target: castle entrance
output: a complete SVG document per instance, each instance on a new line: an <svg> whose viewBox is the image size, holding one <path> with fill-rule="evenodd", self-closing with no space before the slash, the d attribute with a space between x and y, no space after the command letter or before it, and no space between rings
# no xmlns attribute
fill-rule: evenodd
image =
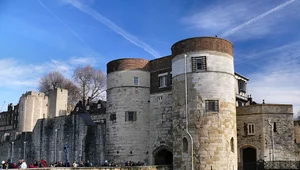
<svg viewBox="0 0 300 170"><path fill-rule="evenodd" d="M256 150L256 149L249 147L245 148L244 148L242 152L243 158L243 164L244 170L248 170L248 169L250 170L254 168L255 170L257 158L256 155L257 155Z"/></svg>
<svg viewBox="0 0 300 170"><path fill-rule="evenodd" d="M173 163L173 156L172 152L171 152L167 149L163 147L164 148L160 148L155 152L154 153L154 164L157 165L168 165Z"/></svg>

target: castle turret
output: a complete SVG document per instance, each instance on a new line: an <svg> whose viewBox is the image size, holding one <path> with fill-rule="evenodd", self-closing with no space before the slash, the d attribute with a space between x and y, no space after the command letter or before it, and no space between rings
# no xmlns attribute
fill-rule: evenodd
<svg viewBox="0 0 300 170"><path fill-rule="evenodd" d="M172 47L172 54L174 57L172 61L173 91L173 135L175 139L173 146L173 166L177 169L188 169L192 170L196 169L207 170L215 169L222 170L237 169L237 140L236 131L235 84L233 54L233 45L228 41L224 39L213 37L199 37L182 40L176 43Z"/></svg>
<svg viewBox="0 0 300 170"><path fill-rule="evenodd" d="M40 93L31 91L27 92L20 97L19 104L19 120L18 124L19 128L18 130L21 132L31 132L33 129L38 119L45 118L48 116L47 105L48 107L48 98L44 93Z"/></svg>
<svg viewBox="0 0 300 170"><path fill-rule="evenodd" d="M150 85L150 74L148 70L148 61L143 59L120 59L112 61L107 64L107 113L108 118L107 122L106 147L106 158L117 163L123 163L127 161L143 162L147 164L149 160L149 115Z"/></svg>
<svg viewBox="0 0 300 170"><path fill-rule="evenodd" d="M59 116L67 115L67 111L68 95L68 90L59 88L55 88L57 89L52 90L49 92L48 117L51 118Z"/></svg>

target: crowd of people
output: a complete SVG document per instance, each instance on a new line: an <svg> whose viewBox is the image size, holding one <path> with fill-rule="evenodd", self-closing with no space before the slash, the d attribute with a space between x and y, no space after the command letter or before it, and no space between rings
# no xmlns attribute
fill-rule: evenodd
<svg viewBox="0 0 300 170"><path fill-rule="evenodd" d="M20 162L16 163L13 163L9 158L8 161L2 161L2 165L1 165L0 169L20 169L33 168L37 168L48 167L48 166L47 162L43 159L40 161L34 160L36 161L34 161L28 165L27 164L24 159L18 161ZM50 167L90 167L94 166L93 163L88 160L86 160L86 162L81 161L77 162L76 160L71 164L68 162L59 161L50 164ZM143 166L144 164L140 162L128 161L127 161L122 165L125 166ZM103 164L100 165L102 166L116 166L118 165L113 162L114 161L110 162L106 160L105 160Z"/></svg>
<svg viewBox="0 0 300 170"><path fill-rule="evenodd" d="M28 168L28 167L24 159L20 160L19 159L19 163L14 163L10 161L12 160L8 159L8 161L2 161L1 164L2 162L1 167L1 169L11 169L15 168L24 169Z"/></svg>
<svg viewBox="0 0 300 170"><path fill-rule="evenodd" d="M122 165L127 166L142 166L145 164L139 161L137 162L131 161L127 161ZM113 162L108 162L106 159L103 164L100 166L117 166L117 164L116 164L112 161Z"/></svg>
<svg viewBox="0 0 300 170"><path fill-rule="evenodd" d="M13 163L9 158L8 161L2 161L2 163L0 169L20 169L33 168L37 168L48 167L48 165L46 161L42 159L42 160L38 162L37 160L36 160L28 165L27 164L24 159L20 160L19 159L19 163ZM50 164L50 167L89 167L93 166L92 161L91 163L88 159L84 164L81 160L78 164L75 160L71 166L69 162L64 162L60 161Z"/></svg>

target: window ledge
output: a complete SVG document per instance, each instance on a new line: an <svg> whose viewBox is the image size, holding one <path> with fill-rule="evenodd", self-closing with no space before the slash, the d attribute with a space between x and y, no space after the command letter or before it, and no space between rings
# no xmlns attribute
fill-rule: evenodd
<svg viewBox="0 0 300 170"><path fill-rule="evenodd" d="M206 111L206 113L218 114L220 112L216 111Z"/></svg>
<svg viewBox="0 0 300 170"><path fill-rule="evenodd" d="M158 88L166 88L168 86L161 86Z"/></svg>

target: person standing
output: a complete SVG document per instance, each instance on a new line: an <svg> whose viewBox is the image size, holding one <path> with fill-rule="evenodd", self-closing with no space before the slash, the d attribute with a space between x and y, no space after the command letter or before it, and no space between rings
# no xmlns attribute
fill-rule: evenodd
<svg viewBox="0 0 300 170"><path fill-rule="evenodd" d="M27 165L24 159L22 159L22 162L20 168L22 169L26 169L27 167Z"/></svg>

